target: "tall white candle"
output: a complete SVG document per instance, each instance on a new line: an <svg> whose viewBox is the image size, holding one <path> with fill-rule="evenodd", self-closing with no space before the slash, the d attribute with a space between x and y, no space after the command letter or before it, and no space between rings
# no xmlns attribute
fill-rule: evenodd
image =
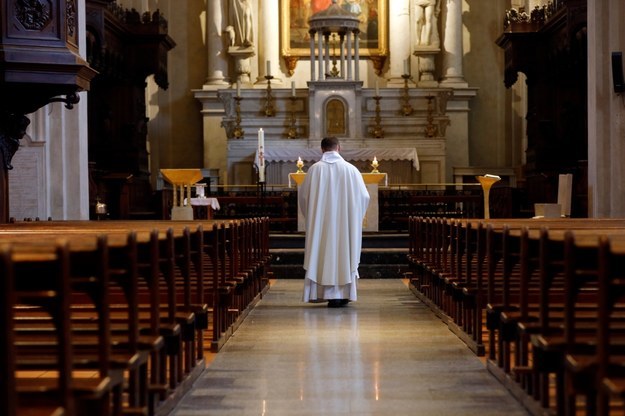
<svg viewBox="0 0 625 416"><path fill-rule="evenodd" d="M268 59L266 62L266 75L269 76L271 75L271 63Z"/></svg>
<svg viewBox="0 0 625 416"><path fill-rule="evenodd" d="M405 75L409 75L409 58L408 58L404 60L404 73Z"/></svg>
<svg viewBox="0 0 625 416"><path fill-rule="evenodd" d="M376 97L379 97L380 96L379 91L379 85L378 80L376 77L375 84L375 93Z"/></svg>
<svg viewBox="0 0 625 416"><path fill-rule="evenodd" d="M259 182L265 182L265 157L264 136L264 132L261 127L258 132L258 158Z"/></svg>
<svg viewBox="0 0 625 416"><path fill-rule="evenodd" d="M291 96L294 97L296 96L296 92L295 83L293 80L291 83Z"/></svg>
<svg viewBox="0 0 625 416"><path fill-rule="evenodd" d="M236 96L239 97L240 97L240 89L241 85L240 81L237 80L236 85Z"/></svg>

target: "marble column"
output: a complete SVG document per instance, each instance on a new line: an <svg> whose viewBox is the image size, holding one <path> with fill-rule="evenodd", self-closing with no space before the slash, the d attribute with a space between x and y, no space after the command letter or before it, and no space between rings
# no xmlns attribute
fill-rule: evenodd
<svg viewBox="0 0 625 416"><path fill-rule="evenodd" d="M388 85L403 86L404 82L402 77L404 69L403 64L404 60L411 56L411 46L410 37L405 35L410 32L410 5L409 0L393 0L389 5L389 27L393 29L389 31L389 50L390 58Z"/></svg>
<svg viewBox="0 0 625 416"><path fill-rule="evenodd" d="M228 67L227 56L225 52L223 40L223 30L224 28L223 21L225 14L225 9L222 0L213 0L207 2L207 39L208 61L208 74L206 83L204 87L217 86L222 86L228 84L226 77Z"/></svg>
<svg viewBox="0 0 625 416"><path fill-rule="evenodd" d="M446 0L446 13L444 37L443 49L444 57L442 86L463 87L467 86L463 73L463 37L462 33L463 29L462 14L462 0Z"/></svg>
<svg viewBox="0 0 625 416"><path fill-rule="evenodd" d="M280 62L279 47L279 0L259 0L258 24L256 25L259 29L257 39L259 39L259 59L258 63L259 73L257 83L267 83L265 78L266 72L266 62L268 61L272 63L272 84L282 85L283 81L278 72L273 69L279 67ZM262 26L259 22L263 22Z"/></svg>

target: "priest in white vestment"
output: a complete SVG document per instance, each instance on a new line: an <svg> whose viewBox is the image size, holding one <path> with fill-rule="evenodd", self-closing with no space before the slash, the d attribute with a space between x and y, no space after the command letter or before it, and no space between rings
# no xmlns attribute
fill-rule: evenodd
<svg viewBox="0 0 625 416"><path fill-rule="evenodd" d="M306 272L303 298L304 302L327 300L330 307L345 306L348 302L357 300L357 283L362 241L362 225L370 197L362 176L355 166L345 161L339 154L340 146L337 138L332 137L321 140L322 159L310 167L298 192L299 207L304 217L306 230L304 268Z"/></svg>

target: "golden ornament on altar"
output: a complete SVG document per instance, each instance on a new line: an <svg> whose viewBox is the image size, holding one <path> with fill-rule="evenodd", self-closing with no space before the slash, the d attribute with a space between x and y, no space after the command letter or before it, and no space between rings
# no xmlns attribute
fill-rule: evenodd
<svg viewBox="0 0 625 416"><path fill-rule="evenodd" d="M371 164L371 165L373 169L371 172L372 173L379 173L378 168L379 164L376 157L374 155L374 158Z"/></svg>
<svg viewBox="0 0 625 416"><path fill-rule="evenodd" d="M298 157L298 160L296 164L297 168L297 172L295 173L304 173L302 169L304 165L304 163L301 159L301 157Z"/></svg>

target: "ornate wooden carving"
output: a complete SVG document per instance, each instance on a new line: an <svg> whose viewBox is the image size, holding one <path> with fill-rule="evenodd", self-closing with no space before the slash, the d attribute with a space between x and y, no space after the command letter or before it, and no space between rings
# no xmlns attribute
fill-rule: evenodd
<svg viewBox="0 0 625 416"><path fill-rule="evenodd" d="M163 89L168 88L167 63L167 52L176 45L167 34L167 23L159 11L142 14L133 9L126 9L113 2L87 0L87 45L89 63L100 73L93 81L89 96L89 158L96 190L92 188L90 204L94 208L97 198L109 206L112 218L127 218L137 212L147 212L152 210L147 143L147 125L145 96L146 78L153 74L156 82ZM129 197L122 199L117 198L119 185L112 178L133 178L123 183Z"/></svg>
<svg viewBox="0 0 625 416"><path fill-rule="evenodd" d="M526 74L528 91L527 126L528 144L524 169L529 207L535 202L555 202L557 198L557 182L559 173L574 173L574 182L582 184L588 182L583 167L587 158L587 146L586 121L587 115L586 0L561 0L555 5L551 4L543 20L516 21L508 19L506 30L497 40L497 44L505 50L504 84L509 87L517 82L519 72ZM571 215L586 216L585 195L573 195L577 201L573 205L579 210ZM575 188L582 189L583 185Z"/></svg>
<svg viewBox="0 0 625 416"><path fill-rule="evenodd" d="M88 89L95 72L78 53L76 0L0 0L0 147L4 156L0 159L0 221L8 221L8 200L7 171L11 166L11 159L28 123L26 115L53 101L63 101L70 109L78 100L77 91Z"/></svg>

